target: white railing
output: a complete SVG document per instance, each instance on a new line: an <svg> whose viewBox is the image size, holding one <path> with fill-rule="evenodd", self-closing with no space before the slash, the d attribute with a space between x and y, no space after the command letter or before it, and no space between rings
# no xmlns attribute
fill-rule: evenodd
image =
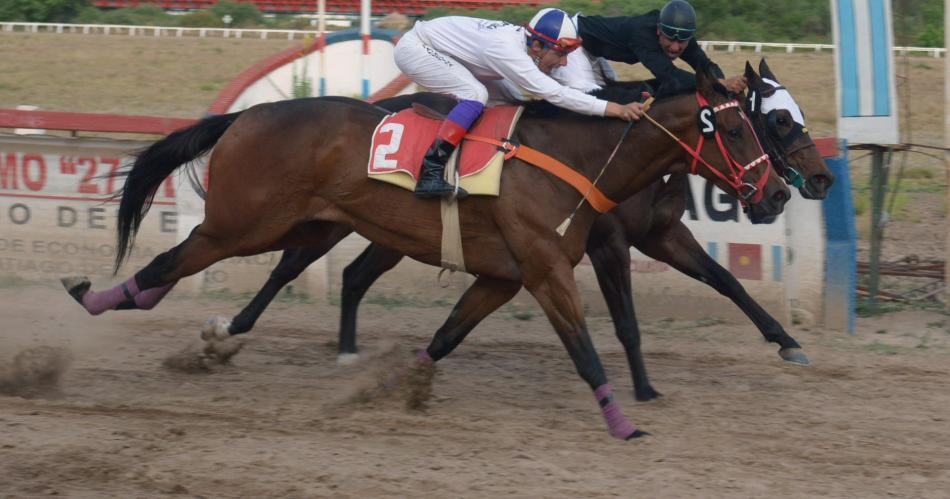
<svg viewBox="0 0 950 499"><path fill-rule="evenodd" d="M249 38L271 39L284 38L289 40L313 38L319 35L319 30L259 29L201 28L118 25L84 24L8 22L0 22L0 30L7 32L100 34L105 35L148 36L158 37L167 36L180 38L185 36L194 37Z"/></svg>
<svg viewBox="0 0 950 499"><path fill-rule="evenodd" d="M117 25L48 23L0 22L0 30L8 32L31 32L72 33L159 37L164 36L182 37L187 36L202 37L247 38L253 37L262 39L283 38L290 40L312 38L320 33L315 30L263 29L195 28ZM789 53L808 51L813 52L832 52L835 46L830 44L749 42L733 41L700 41L701 46L706 50L724 50L731 52L751 50L757 53L765 51L782 51ZM893 47L896 55L924 55L940 59L944 54L946 48L921 47Z"/></svg>
<svg viewBox="0 0 950 499"><path fill-rule="evenodd" d="M790 53L806 51L817 52L833 52L835 46L830 44L784 43L752 42L724 41L701 41L700 44L704 50L725 50L729 52L735 52L745 50L751 50L757 53L767 50L777 50ZM935 58L944 56L945 48L924 47L893 47L896 55L925 55Z"/></svg>

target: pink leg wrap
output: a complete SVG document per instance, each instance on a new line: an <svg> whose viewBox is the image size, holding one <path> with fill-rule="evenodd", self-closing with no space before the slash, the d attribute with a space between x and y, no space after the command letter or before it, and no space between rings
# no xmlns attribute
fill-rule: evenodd
<svg viewBox="0 0 950 499"><path fill-rule="evenodd" d="M431 364L435 362L429 355L425 349L423 349L418 353L416 361L420 364Z"/></svg>
<svg viewBox="0 0 950 499"><path fill-rule="evenodd" d="M84 294L82 299L83 305L90 314L95 315L99 315L107 310L111 310L124 301L137 295L139 292L134 276L123 283L110 289L104 291L98 292L89 291Z"/></svg>
<svg viewBox="0 0 950 499"><path fill-rule="evenodd" d="M638 429L624 417L620 405L614 400L612 388L609 384L604 384L597 388L594 392L595 397L602 408L602 413L607 423L610 434L614 437L620 439L625 440L632 436Z"/></svg>
<svg viewBox="0 0 950 499"><path fill-rule="evenodd" d="M149 310L155 307L162 299L177 283L177 282L160 287L152 288L141 292L134 297L134 301L139 309Z"/></svg>

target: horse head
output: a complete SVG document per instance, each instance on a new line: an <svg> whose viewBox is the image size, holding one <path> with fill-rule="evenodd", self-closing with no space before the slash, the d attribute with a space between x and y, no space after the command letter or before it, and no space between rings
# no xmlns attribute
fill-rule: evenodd
<svg viewBox="0 0 950 499"><path fill-rule="evenodd" d="M758 135L776 170L789 184L799 189L802 196L808 199L823 199L827 196L828 190L834 181L834 176L827 167L810 136L806 126L803 112L786 88L781 85L768 66L764 58L759 62L759 73L755 72L750 64L746 62L745 73L749 86L745 102L746 109Z"/></svg>
<svg viewBox="0 0 950 499"><path fill-rule="evenodd" d="M716 75L707 67L697 72L697 98L700 106L698 120L701 146L696 149L706 159L705 163L709 168L702 175L713 182L721 189L739 198L752 223L770 223L783 211L785 203L790 197L790 192L779 176L775 174L768 157L757 138L751 123L746 117L738 101L720 84ZM695 158L690 170L697 171L697 162Z"/></svg>

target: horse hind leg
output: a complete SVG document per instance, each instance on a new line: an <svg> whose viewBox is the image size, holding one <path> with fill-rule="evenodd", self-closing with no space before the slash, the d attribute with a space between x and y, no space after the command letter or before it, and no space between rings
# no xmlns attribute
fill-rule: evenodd
<svg viewBox="0 0 950 499"><path fill-rule="evenodd" d="M209 319L202 332L202 339L222 339L250 331L263 313L282 288L295 279L311 264L321 258L337 244L352 232L351 228L341 224L313 221L296 226L282 242L293 248L285 250L277 266L271 273L268 279L249 304L230 320L223 317Z"/></svg>
<svg viewBox="0 0 950 499"><path fill-rule="evenodd" d="M390 270L403 258L402 253L374 243L366 248L355 260L344 269L341 297L341 309L338 348L338 364L343 365L352 364L358 360L356 341L356 333L357 311L363 296L377 279Z"/></svg>
<svg viewBox="0 0 950 499"><path fill-rule="evenodd" d="M235 255L232 245L226 240L213 238L201 231L201 226L197 226L185 241L156 257L140 271L124 282L112 288L97 292L91 290L91 284L87 277L68 277L61 280L70 295L92 315L99 315L109 310L150 309L157 305L180 279L196 273L221 260Z"/></svg>

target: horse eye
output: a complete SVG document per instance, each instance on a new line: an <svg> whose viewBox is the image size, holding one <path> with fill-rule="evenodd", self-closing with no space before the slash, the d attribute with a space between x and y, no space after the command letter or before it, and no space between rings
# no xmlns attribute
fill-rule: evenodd
<svg viewBox="0 0 950 499"><path fill-rule="evenodd" d="M782 117L777 120L778 124L784 126L788 125L788 121L786 118Z"/></svg>
<svg viewBox="0 0 950 499"><path fill-rule="evenodd" d="M733 139L736 139L740 137L742 133L742 128L733 128L728 131L728 136Z"/></svg>

